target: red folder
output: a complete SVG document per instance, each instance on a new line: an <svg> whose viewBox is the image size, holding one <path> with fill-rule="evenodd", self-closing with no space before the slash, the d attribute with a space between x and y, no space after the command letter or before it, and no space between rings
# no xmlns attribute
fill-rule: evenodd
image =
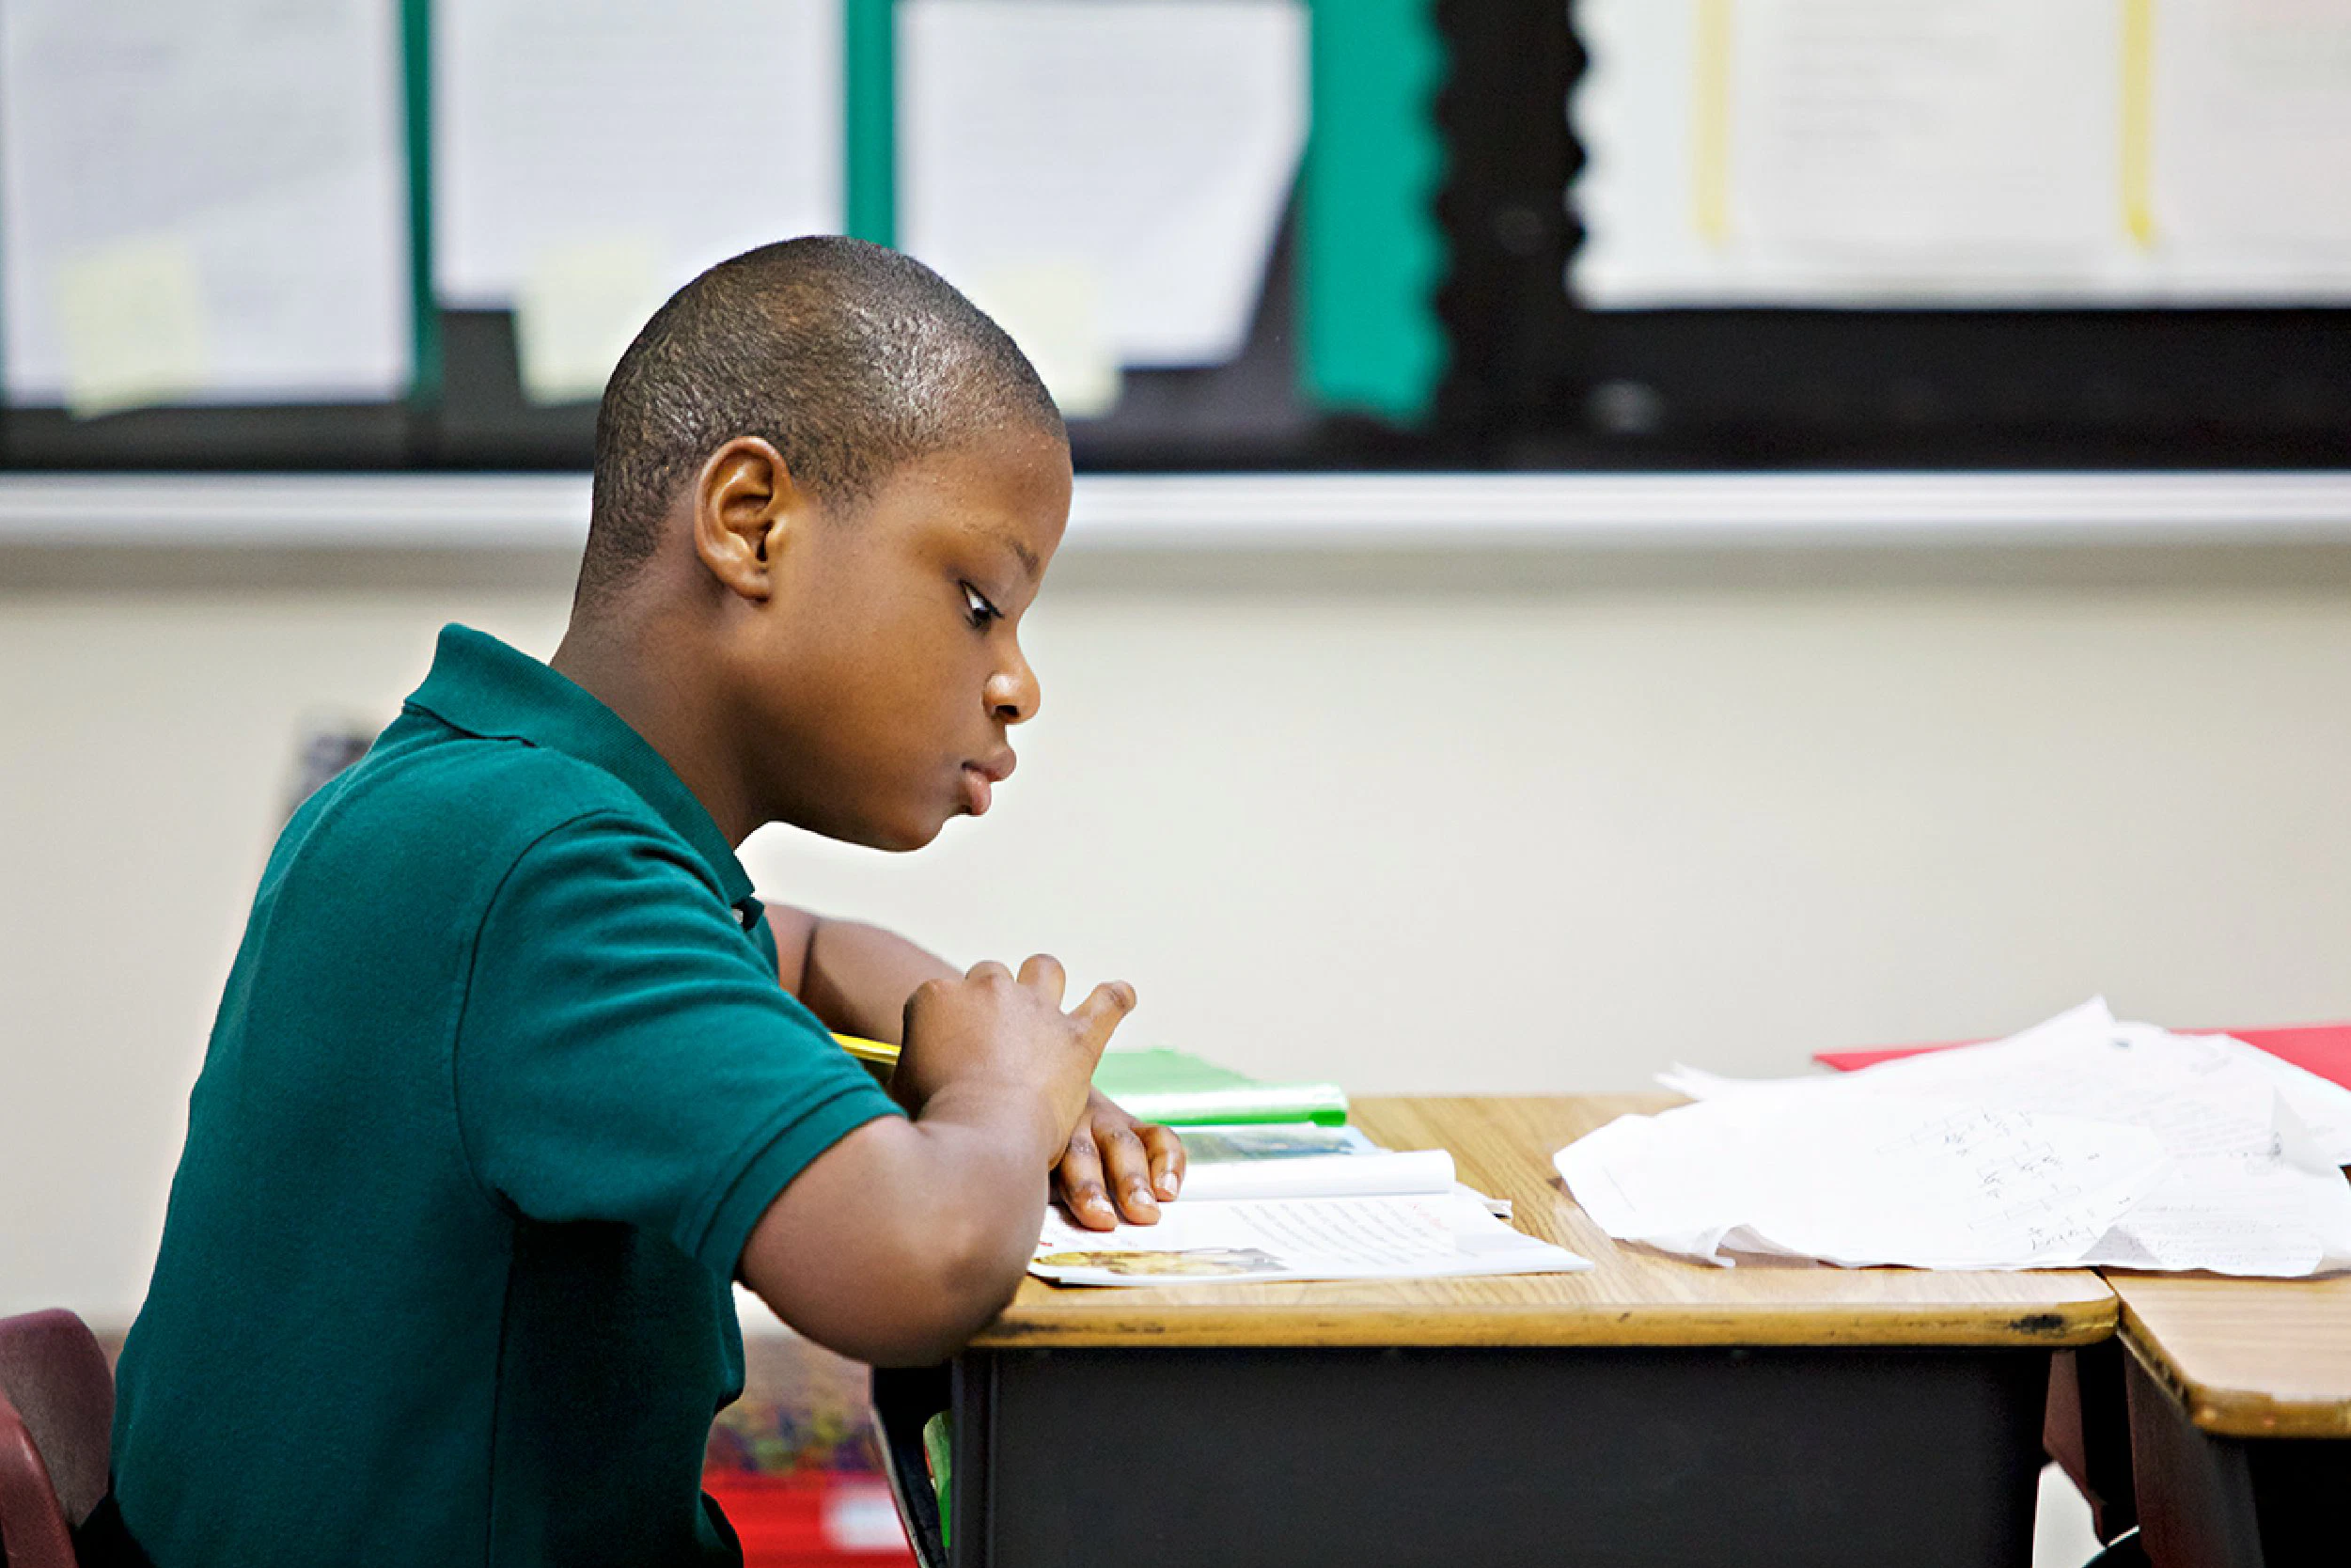
<svg viewBox="0 0 2351 1568"><path fill-rule="evenodd" d="M2351 1089L2351 1022L2254 1029L2199 1029L2179 1031L2184 1033L2226 1034L2262 1049L2309 1072ZM1837 1071L1851 1071L1881 1061L1978 1042L1954 1042L1936 1044L1815 1053L1813 1059Z"/></svg>

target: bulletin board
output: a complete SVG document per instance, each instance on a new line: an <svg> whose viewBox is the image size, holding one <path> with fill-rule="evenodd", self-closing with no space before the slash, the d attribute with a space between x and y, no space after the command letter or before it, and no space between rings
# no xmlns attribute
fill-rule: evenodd
<svg viewBox="0 0 2351 1568"><path fill-rule="evenodd" d="M1650 43L1621 38L1627 14L1669 19L1688 35L1651 50L1687 78L1729 82L1751 104L1763 71L1720 39L1819 38L1856 8L1845 0L1212 0L1257 63L1294 51L1295 142L1243 169L1251 216L1237 271L1182 256L1166 297L1212 272L1224 279L1226 321L1215 331L1125 304L1114 397L1067 396L1076 463L1086 470L2279 467L2338 465L2351 414L2351 300L2306 278L2244 298L2186 286L2161 297L2126 270L2108 291L1889 290L1867 272L1786 272L1764 251L1684 267L1627 243L1622 194L1658 185L1606 140L1607 101ZM53 469L580 470L593 450L595 361L567 362L546 321L674 288L677 256L647 264L641 237L606 228L504 263L464 191L518 189L512 165L451 158L449 136L505 103L464 62L500 58L496 27L527 28L559 0L341 0L320 7L387 39L381 71L397 139L404 386L387 395L141 400L105 389L82 404L15 384L0 413L0 466ZM807 201L751 207L789 228L834 228L920 252L955 214L922 196L931 150L967 139L926 107L956 102L940 66L976 49L1073 50L1058 81L1116 81L1173 0L682 0L669 13L788 19L824 83L785 97L824 103L799 147ZM1110 148L1120 95L1167 92L1172 114L1209 112L1174 70L990 133ZM1027 258L992 302L971 276L949 275L1011 321L1023 297L1056 303L1118 283L1084 255ZM2159 52L2181 0L1992 0L1942 12L2139 16ZM586 39L530 89L619 138L621 114L593 115L597 39ZM690 160L659 151L680 203L729 178L781 180L769 159ZM1775 132L1679 102L1669 134L1748 154ZM1678 200L1744 232L1746 186L1701 172ZM1104 350L1062 312L1014 329L1042 364L1060 333L1101 372ZM100 254L118 277L171 281L170 257L141 242ZM0 14L0 43L30 61L25 18L71 11L71 0L16 0ZM10 208L0 231L0 273L28 267L41 236ZM22 92L0 102L0 151L30 142ZM1261 69L1253 97L1223 118L1283 116ZM1133 182L1146 193L1179 190L1184 170L1153 166ZM530 181L555 213L582 205L560 181ZM196 0L234 23L263 0ZM641 56L661 40L614 36L603 48ZM1876 15L1926 15L1921 0L1889 0ZM2323 25L2351 0L2305 0ZM24 332L10 330L0 357L18 364ZM731 148L744 133L718 126L704 140ZM617 185L624 139L603 161Z"/></svg>
<svg viewBox="0 0 2351 1568"><path fill-rule="evenodd" d="M2108 82L2190 51L2182 22L2230 10L2220 0L1842 4L1842 0L1578 0L1562 9L1443 6L1454 65L1437 116L1453 160L1441 199L1450 267L1440 303L1454 357L1438 411L1457 447L1492 465L1532 468L2082 467L2338 466L2351 419L2351 209L2311 193L2276 203L2342 227L2249 258L2191 256L2201 273L2159 268L2171 221L2145 162L2190 143ZM1786 73L1841 47L1848 79L1868 86L1893 76L1889 55L2000 61L1983 35L2001 26L2080 33L2022 81L1904 80L1794 130L1724 113L1720 101L1762 98L1771 78L1725 55L1723 34L1776 40ZM1873 220L1883 232L1779 238L1779 247L1632 255L1607 221L1642 198L1696 209L1686 227L1762 226L1752 196L1725 187L1719 163L1757 165L1775 133L1810 161L1783 155L1782 184L1846 179L1836 212ZM1979 182L1971 223L2009 222L2050 253L1988 246L1963 270L1952 235L1904 236L1899 205L1836 159L1835 134L1875 131L1869 115L1931 121L1937 110L1963 133L1901 149L1908 165L1938 159ZM2303 119L2277 126L2322 191L2351 176L2351 4L2233 8L2299 17L2318 37L2269 39L2252 65L2290 65L2303 91ZM1979 156L1976 123L2030 118L2024 98L2082 111L2091 146L2073 178L2104 190L2061 210L2053 242L2044 213L2004 212L1998 198L2049 164L2061 125ZM1653 123L1581 110L1625 98L1634 62L1608 56L1612 27L1626 21L1686 31L1666 66L1718 91L1667 86ZM2280 166L2276 145L2238 149L2220 180L2237 184L2236 165ZM1711 188L1693 144L1716 143ZM1945 196L1936 190L1915 206L1933 218Z"/></svg>

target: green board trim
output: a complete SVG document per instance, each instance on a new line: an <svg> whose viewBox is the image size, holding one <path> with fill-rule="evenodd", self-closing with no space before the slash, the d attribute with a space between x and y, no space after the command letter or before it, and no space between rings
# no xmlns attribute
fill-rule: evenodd
<svg viewBox="0 0 2351 1568"><path fill-rule="evenodd" d="M1300 204L1301 373L1305 395L1321 406L1411 422L1430 413L1448 353L1433 301L1447 260L1434 208L1444 159L1432 111L1446 71L1444 46L1435 25L1434 0L1310 0L1310 78L1312 122L1305 155Z"/></svg>
<svg viewBox="0 0 2351 1568"><path fill-rule="evenodd" d="M414 364L409 401L430 406L439 401L443 381L441 332L432 265L431 0L401 0L402 62L406 131Z"/></svg>
<svg viewBox="0 0 2351 1568"><path fill-rule="evenodd" d="M844 90L844 228L849 235L883 245L894 245L896 233L895 160L895 41L892 0L843 0Z"/></svg>

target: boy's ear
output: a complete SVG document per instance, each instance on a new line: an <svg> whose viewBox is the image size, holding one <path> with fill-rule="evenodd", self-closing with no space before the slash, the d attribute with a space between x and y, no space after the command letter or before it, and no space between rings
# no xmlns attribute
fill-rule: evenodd
<svg viewBox="0 0 2351 1568"><path fill-rule="evenodd" d="M697 477L692 499L694 546L702 563L727 589L746 599L766 600L774 590L776 559L791 530L804 520L807 500L772 443L755 436L739 436L723 445L707 460Z"/></svg>

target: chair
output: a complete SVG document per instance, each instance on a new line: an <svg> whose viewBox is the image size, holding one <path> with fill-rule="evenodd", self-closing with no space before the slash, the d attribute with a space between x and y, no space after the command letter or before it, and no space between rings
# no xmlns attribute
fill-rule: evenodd
<svg viewBox="0 0 2351 1568"><path fill-rule="evenodd" d="M88 1327L71 1311L48 1310L0 1320L0 1558L8 1568L76 1568L71 1531L89 1515L107 1490L114 1386L105 1356Z"/></svg>

